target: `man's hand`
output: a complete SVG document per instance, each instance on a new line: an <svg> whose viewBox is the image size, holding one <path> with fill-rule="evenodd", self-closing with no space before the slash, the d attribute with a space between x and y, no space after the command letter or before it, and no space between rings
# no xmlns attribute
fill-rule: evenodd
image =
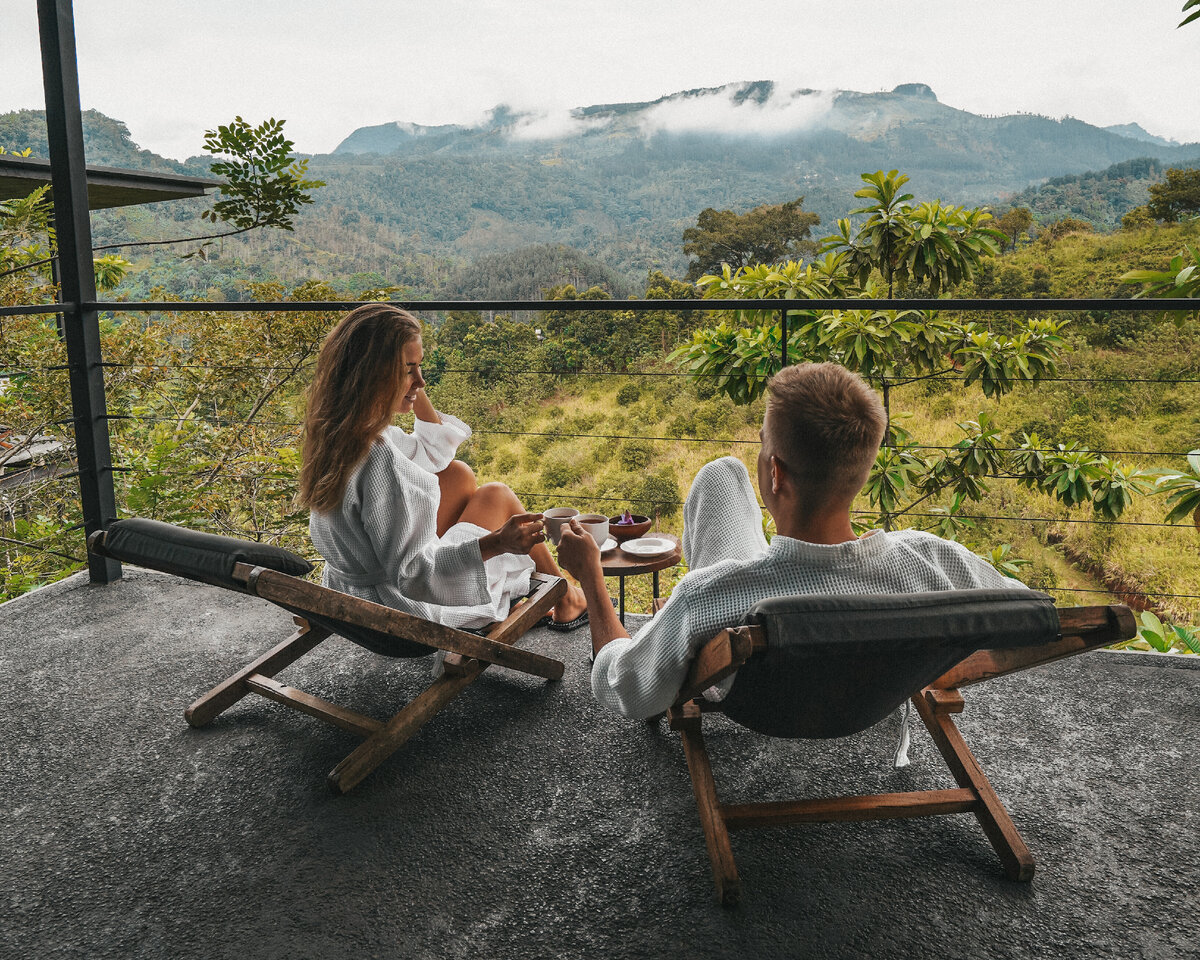
<svg viewBox="0 0 1200 960"><path fill-rule="evenodd" d="M542 515L538 513L515 514L499 529L480 538L481 553L484 560L504 553L521 554L528 554L533 547L546 539L543 529Z"/></svg>
<svg viewBox="0 0 1200 960"><path fill-rule="evenodd" d="M558 550L559 565L578 580L586 597L593 649L593 654L599 652L603 646L615 639L629 636L620 622L607 594L598 544L582 527L576 518L572 518L568 525L564 523Z"/></svg>
<svg viewBox="0 0 1200 960"><path fill-rule="evenodd" d="M586 532L575 518L571 518L568 524L564 524L561 530L561 538L558 548L558 564L583 585L590 581L603 580L599 548L593 538Z"/></svg>

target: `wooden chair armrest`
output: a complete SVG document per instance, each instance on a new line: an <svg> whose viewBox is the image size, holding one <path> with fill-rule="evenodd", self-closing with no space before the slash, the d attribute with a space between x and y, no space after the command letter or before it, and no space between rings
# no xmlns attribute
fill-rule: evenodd
<svg viewBox="0 0 1200 960"><path fill-rule="evenodd" d="M402 636L461 656L553 679L561 677L563 664L559 661L513 647L512 642L541 616L539 609L548 608L566 589L565 581L555 577L557 584L540 582L533 595L540 597L537 603L522 604L510 617L493 629L491 636L485 638L413 616L386 606L355 597L267 568L235 564L234 578L245 582L249 591L294 613L321 615L397 636Z"/></svg>
<svg viewBox="0 0 1200 960"><path fill-rule="evenodd" d="M488 638L493 641L512 644L547 613L566 594L567 582L563 578L535 572L531 577L531 591L521 603L514 607L507 618L488 631Z"/></svg>
<svg viewBox="0 0 1200 960"><path fill-rule="evenodd" d="M700 695L708 688L732 675L743 663L756 653L766 649L766 641L762 627L752 625L731 628L723 630L701 648L693 661L676 702L681 705Z"/></svg>
<svg viewBox="0 0 1200 960"><path fill-rule="evenodd" d="M930 688L943 689L959 688L1065 658L1083 652L1132 638L1137 632L1136 620L1128 605L1117 604L1067 608L1059 610L1060 639L1039 646L994 650L981 650L962 661L931 684Z"/></svg>

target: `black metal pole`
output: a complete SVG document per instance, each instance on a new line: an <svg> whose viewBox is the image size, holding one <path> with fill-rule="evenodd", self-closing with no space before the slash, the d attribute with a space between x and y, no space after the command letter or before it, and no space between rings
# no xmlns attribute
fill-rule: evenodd
<svg viewBox="0 0 1200 960"><path fill-rule="evenodd" d="M60 281L82 510L86 536L105 527L116 515L99 327L98 311L83 306L96 300L95 284L73 16L72 0L37 0ZM121 577L120 563L89 554L89 571L92 582L108 583Z"/></svg>
<svg viewBox="0 0 1200 960"><path fill-rule="evenodd" d="M785 308L780 311L781 321L781 369L788 367L788 310Z"/></svg>

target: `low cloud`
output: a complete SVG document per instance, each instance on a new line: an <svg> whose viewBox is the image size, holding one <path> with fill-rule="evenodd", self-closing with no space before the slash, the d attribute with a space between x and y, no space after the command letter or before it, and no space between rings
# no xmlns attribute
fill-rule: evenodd
<svg viewBox="0 0 1200 960"><path fill-rule="evenodd" d="M575 116L570 110L564 109L548 111L522 113L516 116L512 124L506 131L510 139L524 141L564 139L568 137L579 136L606 126L611 122L610 118L586 118Z"/></svg>
<svg viewBox="0 0 1200 960"><path fill-rule="evenodd" d="M689 132L774 135L789 133L814 126L831 110L836 91L782 91L777 88L762 103L752 98L737 103L736 96L747 87L738 83L697 95L678 95L647 109L640 119L641 129L648 135L660 132L685 133Z"/></svg>

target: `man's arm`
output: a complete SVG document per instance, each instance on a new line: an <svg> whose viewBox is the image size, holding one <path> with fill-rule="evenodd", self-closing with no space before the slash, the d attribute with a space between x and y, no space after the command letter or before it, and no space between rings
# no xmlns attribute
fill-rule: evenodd
<svg viewBox="0 0 1200 960"><path fill-rule="evenodd" d="M558 558L560 565L578 580L586 598L594 654L614 639L629 637L609 599L603 575L599 548L592 537L584 531L576 519L572 518L569 525L562 526L562 535L558 550Z"/></svg>

